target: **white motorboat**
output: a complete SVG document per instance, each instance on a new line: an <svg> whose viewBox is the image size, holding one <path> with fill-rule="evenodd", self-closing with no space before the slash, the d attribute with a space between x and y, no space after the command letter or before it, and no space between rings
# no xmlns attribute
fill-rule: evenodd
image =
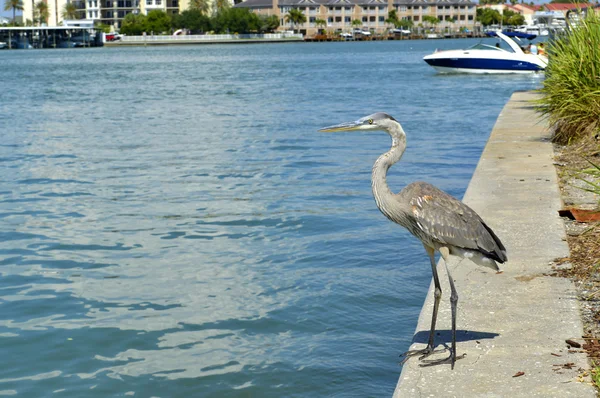
<svg viewBox="0 0 600 398"><path fill-rule="evenodd" d="M547 57L543 55L531 54L526 54L517 43L503 33L496 31L496 36L505 42L509 46L510 51L501 47L485 44L481 42L469 48L460 50L437 51L424 57L424 61L441 73L478 73L482 74L513 73L533 73L543 71L546 67L548 63Z"/></svg>

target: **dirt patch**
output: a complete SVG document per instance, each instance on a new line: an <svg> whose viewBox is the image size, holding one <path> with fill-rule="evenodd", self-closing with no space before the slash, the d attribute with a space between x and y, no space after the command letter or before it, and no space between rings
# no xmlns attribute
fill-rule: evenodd
<svg viewBox="0 0 600 398"><path fill-rule="evenodd" d="M557 275L572 278L575 283L580 301L584 328L584 335L581 340L583 348L594 363L594 367L600 364L600 222L581 222L563 217L570 253L569 258L557 259L554 268ZM600 140L591 134L588 138L576 144L568 146L555 145L555 164L558 172L563 208L598 209L600 197L583 189L590 186L581 180L581 171L590 167L589 159L596 164L600 164ZM600 184L599 180L591 181Z"/></svg>

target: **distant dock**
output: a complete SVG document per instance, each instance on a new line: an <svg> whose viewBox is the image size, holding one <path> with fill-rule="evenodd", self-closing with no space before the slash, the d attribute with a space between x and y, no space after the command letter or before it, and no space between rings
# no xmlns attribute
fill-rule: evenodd
<svg viewBox="0 0 600 398"><path fill-rule="evenodd" d="M94 47L101 47L103 44L103 34L101 30L90 27L78 27L74 26L62 27L0 27L0 42L5 43L5 48L10 49L32 49L55 48Z"/></svg>
<svg viewBox="0 0 600 398"><path fill-rule="evenodd" d="M104 43L107 47L159 45L213 44L229 44L252 43L262 43L269 42L273 43L290 42L302 42L304 39L302 34L282 33L274 34L232 34L220 35L180 35L174 36L154 35L132 36L123 36L120 40Z"/></svg>

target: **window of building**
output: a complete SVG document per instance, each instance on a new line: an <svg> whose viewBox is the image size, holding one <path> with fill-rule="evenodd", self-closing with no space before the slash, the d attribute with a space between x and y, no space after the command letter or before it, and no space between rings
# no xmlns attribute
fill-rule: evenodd
<svg viewBox="0 0 600 398"><path fill-rule="evenodd" d="M374 16L370 16L369 19L370 22L374 22L376 21L376 17Z"/></svg>
<svg viewBox="0 0 600 398"><path fill-rule="evenodd" d="M420 18L418 15L414 15L416 16L413 16L413 21L417 21L418 22Z"/></svg>
<svg viewBox="0 0 600 398"><path fill-rule="evenodd" d="M347 23L351 23L351 17L347 16L344 17L344 22Z"/></svg>
<svg viewBox="0 0 600 398"><path fill-rule="evenodd" d="M465 19L465 15L460 15L460 20L464 21Z"/></svg>
<svg viewBox="0 0 600 398"><path fill-rule="evenodd" d="M146 0L146 5L152 5L152 0Z"/></svg>
<svg viewBox="0 0 600 398"><path fill-rule="evenodd" d="M155 4L158 5L162 5L162 0L155 0Z"/></svg>
<svg viewBox="0 0 600 398"><path fill-rule="evenodd" d="M368 21L368 17L364 16L362 18L362 22L366 22L365 23Z"/></svg>
<svg viewBox="0 0 600 398"><path fill-rule="evenodd" d="M427 12L429 11L429 7L427 6L422 6L421 8L423 12Z"/></svg>
<svg viewBox="0 0 600 398"><path fill-rule="evenodd" d="M340 23L342 21L342 17L341 16L337 16L336 18L335 16L335 21L336 23Z"/></svg>
<svg viewBox="0 0 600 398"><path fill-rule="evenodd" d="M468 18L469 21L472 21L473 19L473 15L469 15Z"/></svg>
<svg viewBox="0 0 600 398"><path fill-rule="evenodd" d="M328 23L332 23L333 21L333 17L328 17L327 21Z"/></svg>
<svg viewBox="0 0 600 398"><path fill-rule="evenodd" d="M398 10L401 11L407 11L407 6L400 6Z"/></svg>
<svg viewBox="0 0 600 398"><path fill-rule="evenodd" d="M351 6L348 6L344 7L344 8L346 12L350 12L352 11L352 7Z"/></svg>
<svg viewBox="0 0 600 398"><path fill-rule="evenodd" d="M314 23L316 19L316 17L309 17L309 23Z"/></svg>
<svg viewBox="0 0 600 398"><path fill-rule="evenodd" d="M384 23L385 21L385 17L383 16L379 16L378 18L379 23Z"/></svg>
<svg viewBox="0 0 600 398"><path fill-rule="evenodd" d="M117 3L119 8L123 8L125 5L125 1L123 0L119 0Z"/></svg>

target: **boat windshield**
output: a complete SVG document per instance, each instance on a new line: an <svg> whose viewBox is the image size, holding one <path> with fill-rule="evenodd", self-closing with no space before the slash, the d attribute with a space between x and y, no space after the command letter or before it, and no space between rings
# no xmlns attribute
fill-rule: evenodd
<svg viewBox="0 0 600 398"><path fill-rule="evenodd" d="M480 42L468 48L470 50L493 50L506 52L508 51L504 49L499 47L487 44Z"/></svg>

